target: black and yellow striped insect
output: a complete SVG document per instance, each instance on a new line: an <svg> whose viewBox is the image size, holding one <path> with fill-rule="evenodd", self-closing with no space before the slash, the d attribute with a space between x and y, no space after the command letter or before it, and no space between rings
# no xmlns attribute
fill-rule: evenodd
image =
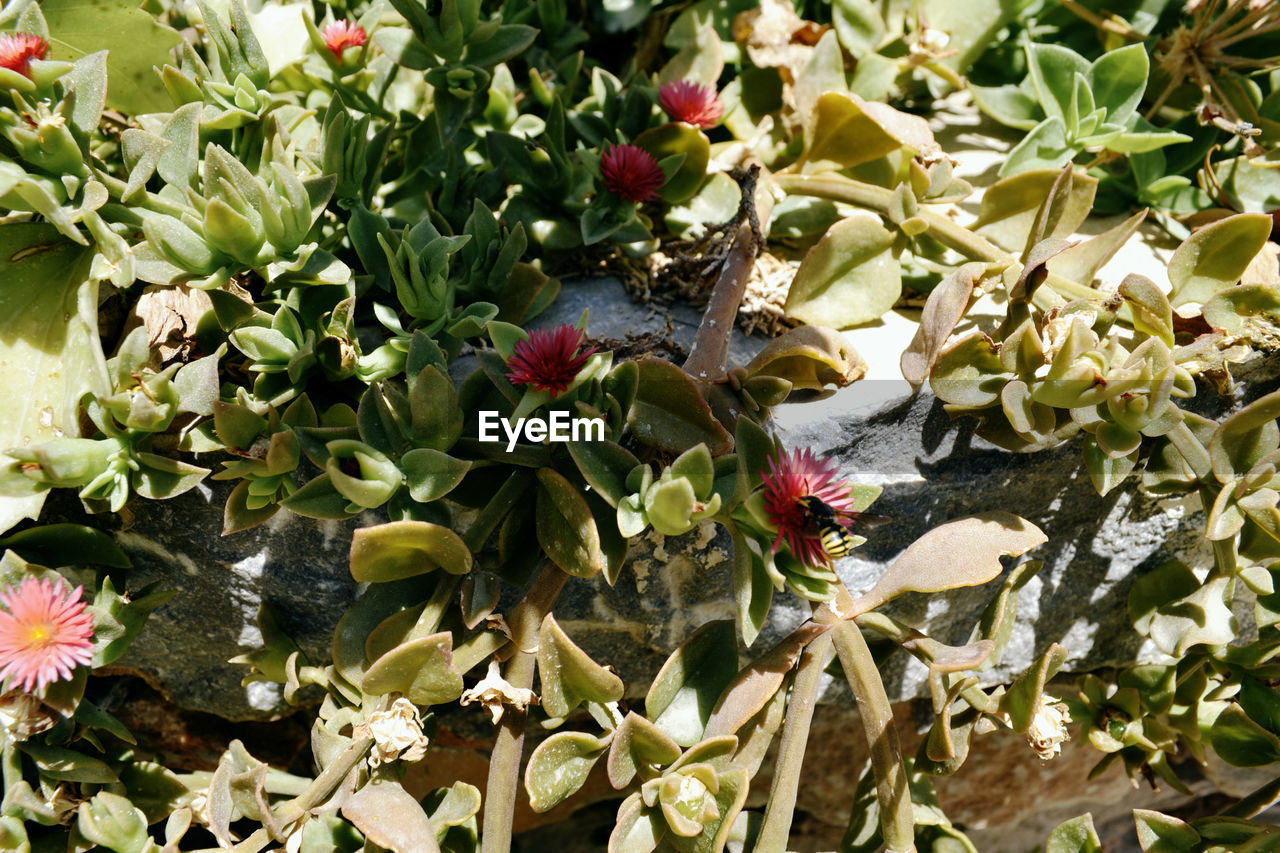
<svg viewBox="0 0 1280 853"><path fill-rule="evenodd" d="M844 557L856 546L857 541L844 522L869 526L878 526L889 521L887 517L870 515L836 509L813 494L801 497L798 501L805 511L806 521L818 533L823 549L832 558Z"/></svg>

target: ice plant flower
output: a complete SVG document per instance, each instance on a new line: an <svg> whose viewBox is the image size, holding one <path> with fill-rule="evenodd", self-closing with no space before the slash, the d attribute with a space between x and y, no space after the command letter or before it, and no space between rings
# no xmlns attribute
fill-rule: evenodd
<svg viewBox="0 0 1280 853"><path fill-rule="evenodd" d="M606 187L621 198L634 202L648 201L656 198L665 181L663 171L652 154L635 145L625 144L612 146L603 153L600 163L601 176Z"/></svg>
<svg viewBox="0 0 1280 853"><path fill-rule="evenodd" d="M327 25L323 32L324 40L326 45L338 59L342 58L343 51L349 47L358 47L365 44L368 38L366 30L360 25L351 23L344 19Z"/></svg>
<svg viewBox="0 0 1280 853"><path fill-rule="evenodd" d="M29 692L57 681L70 679L75 666L90 664L92 660L93 619L81 598L82 586L71 591L61 579L57 582L26 577L17 588L10 587L0 594L0 604L5 608L0 613L0 675L8 684Z"/></svg>
<svg viewBox="0 0 1280 853"><path fill-rule="evenodd" d="M491 660L486 677L461 695L460 704L465 705L479 702L489 712L494 725L498 725L507 705L519 711L525 711L530 704L537 704L539 700L536 694L530 689L515 687L502 678L497 661Z"/></svg>
<svg viewBox="0 0 1280 853"><path fill-rule="evenodd" d="M723 112L723 105L712 87L689 80L681 79L663 84L659 90L659 104L673 121L684 122L700 128L712 128L720 122Z"/></svg>
<svg viewBox="0 0 1280 853"><path fill-rule="evenodd" d="M1048 694L1041 694L1025 736L1032 749L1041 760L1048 760L1060 754L1062 743L1071 738L1067 728L1070 718L1066 704Z"/></svg>
<svg viewBox="0 0 1280 853"><path fill-rule="evenodd" d="M801 503L801 499L811 495L818 498L838 513L854 513L850 496L852 490L847 481L837 479L838 467L834 461L817 457L810 449L779 452L768 460L769 471L762 471L765 508L771 521L778 531L771 551L776 554L784 540L794 556L804 564L815 567L830 564L830 558L822 544L822 532Z"/></svg>
<svg viewBox="0 0 1280 853"><path fill-rule="evenodd" d="M0 66L28 77L30 76L30 60L35 59L44 59L48 50L48 44L43 38L27 33L7 33L0 36Z"/></svg>
<svg viewBox="0 0 1280 853"><path fill-rule="evenodd" d="M596 350L595 346L579 351L584 339L584 332L566 323L552 329L539 329L532 331L527 339L516 344L512 356L507 363L507 377L512 383L549 391L553 399L565 391Z"/></svg>
<svg viewBox="0 0 1280 853"><path fill-rule="evenodd" d="M398 697L388 710L375 712L366 721L355 726L356 735L373 737L374 744L367 761L371 768L397 760L416 762L424 756L429 746L429 740L423 732L421 718L417 708L408 698Z"/></svg>

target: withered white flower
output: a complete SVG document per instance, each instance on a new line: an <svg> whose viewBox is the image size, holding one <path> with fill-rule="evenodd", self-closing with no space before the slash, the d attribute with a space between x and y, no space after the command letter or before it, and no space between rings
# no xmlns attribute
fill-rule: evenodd
<svg viewBox="0 0 1280 853"><path fill-rule="evenodd" d="M1040 759L1047 760L1055 757L1061 753L1061 744L1071 738L1067 728L1070 718L1066 705L1060 700L1043 693L1039 700L1026 733L1028 743Z"/></svg>
<svg viewBox="0 0 1280 853"><path fill-rule="evenodd" d="M56 721L55 716L44 708L42 703L36 696L18 691L12 691L0 697L0 731L7 742L22 742L34 735L52 728Z"/></svg>
<svg viewBox="0 0 1280 853"><path fill-rule="evenodd" d="M367 759L371 768L397 760L413 762L419 760L424 756L429 745L429 740L423 732L420 714L416 706L408 699L401 697L396 699L388 710L373 713L366 721L355 726L356 737L368 736L374 738L374 746Z"/></svg>
<svg viewBox="0 0 1280 853"><path fill-rule="evenodd" d="M1089 310L1069 313L1060 313L1048 312L1043 327L1043 339L1046 358L1051 361L1061 349L1065 343L1074 321L1078 318L1083 318L1086 326L1090 327L1097 321L1097 312Z"/></svg>
<svg viewBox="0 0 1280 853"><path fill-rule="evenodd" d="M523 711L531 704L537 704L539 700L537 696L532 690L515 687L501 677L499 666L496 661L490 661L486 676L471 689L464 691L460 700L461 704L482 703L491 715L492 721L495 725L500 721L506 706L511 706Z"/></svg>

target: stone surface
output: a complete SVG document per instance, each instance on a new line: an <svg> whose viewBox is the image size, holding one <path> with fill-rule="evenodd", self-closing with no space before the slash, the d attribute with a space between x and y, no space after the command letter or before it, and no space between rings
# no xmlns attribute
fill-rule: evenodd
<svg viewBox="0 0 1280 853"><path fill-rule="evenodd" d="M313 661L328 661L335 621L354 599L356 586L346 567L352 529L378 521L370 514L348 522L320 522L281 512L258 528L222 537L222 509L233 484L210 481L171 501L136 501L128 508L133 524L117 533L117 541L134 562L126 577L129 591L157 580L178 594L155 612L116 668L140 673L183 708L214 713L232 720L262 719L288 712L280 685L263 683L240 685L248 668L229 664L228 660L262 645L256 615L263 600L274 605L283 627ZM64 520L118 528L121 520L110 516L85 516L72 492L54 492L41 518L51 521Z"/></svg>

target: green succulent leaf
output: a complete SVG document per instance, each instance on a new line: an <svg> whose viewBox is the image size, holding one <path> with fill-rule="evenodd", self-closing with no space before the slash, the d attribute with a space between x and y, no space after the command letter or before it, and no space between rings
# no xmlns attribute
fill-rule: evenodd
<svg viewBox="0 0 1280 853"><path fill-rule="evenodd" d="M385 653L370 665L361 682L361 689L368 695L383 695L394 692L403 694L417 705L426 706L452 702L461 695L464 687L462 676L452 663L452 634L447 631L411 640Z"/></svg>
<svg viewBox="0 0 1280 853"><path fill-rule="evenodd" d="M24 366L23 372L6 372L5 395L9 403L0 415L0 452L8 448L36 445L55 436L78 436L79 399L87 392L105 396L110 387L97 330L97 284L87 278L92 253L62 238L52 226L30 224L0 225L0 271L6 284L0 299L0 316L4 317L0 339L0 362ZM32 489L24 494L0 498L0 530L6 530L25 517L35 518L45 497ZM13 464L8 457L0 457L0 462Z"/></svg>
<svg viewBox="0 0 1280 853"><path fill-rule="evenodd" d="M472 564L471 552L460 537L450 529L430 522L406 520L357 529L352 538L350 569L356 582L387 582L442 569L450 574L463 575L470 571Z"/></svg>
<svg viewBox="0 0 1280 853"><path fill-rule="evenodd" d="M730 435L713 416L709 407L691 378L670 362L649 358L636 361L639 377L635 400L626 420L637 438L645 443L660 449L680 453L703 442L714 456L726 452L732 447Z"/></svg>
<svg viewBox="0 0 1280 853"><path fill-rule="evenodd" d="M895 237L875 216L857 215L837 221L806 256L792 282L785 305L788 315L811 325L846 328L877 320L895 304L901 294L901 271L894 251Z"/></svg>
<svg viewBox="0 0 1280 853"><path fill-rule="evenodd" d="M1218 292L1239 282L1247 266L1258 253L1270 235L1273 223L1270 216L1262 214L1237 214L1215 222L1197 231L1179 246L1169 261L1169 276L1172 286L1170 301L1174 308L1189 302L1206 303Z"/></svg>
<svg viewBox="0 0 1280 853"><path fill-rule="evenodd" d="M530 757L525 770L524 783L534 812L541 813L552 809L581 788L593 767L609 746L609 739L597 737L584 732L556 732L539 744Z"/></svg>
<svg viewBox="0 0 1280 853"><path fill-rule="evenodd" d="M417 448L405 454L399 462L411 495L416 502L427 503L445 496L462 482L472 463L452 457L441 451L429 448Z"/></svg>
<svg viewBox="0 0 1280 853"><path fill-rule="evenodd" d="M1019 556L1047 541L1047 536L1035 525L1018 516L1002 511L993 511L951 521L934 528L915 541L890 567L871 590L855 604L858 612L871 610L907 591L934 592L983 584L999 576L1002 570L999 558L1003 556Z"/></svg>
<svg viewBox="0 0 1280 853"><path fill-rule="evenodd" d="M655 724L633 712L629 712L619 726L614 730L610 746L607 768L609 780L615 789L621 790L635 778L639 766L666 766L677 760L681 753L679 745L665 732Z"/></svg>
<svg viewBox="0 0 1280 853"><path fill-rule="evenodd" d="M1180 657L1196 644L1221 645L1231 642L1235 635L1234 618L1223 596L1230 584L1227 577L1217 577L1201 583L1190 569L1178 561L1169 561L1135 580L1129 595L1129 612L1136 630L1150 637L1163 652Z"/></svg>
<svg viewBox="0 0 1280 853"><path fill-rule="evenodd" d="M48 779L58 781L103 784L110 784L118 782L117 774L106 762L73 750L28 741L19 745L19 749L31 757L42 776Z"/></svg>
<svg viewBox="0 0 1280 853"><path fill-rule="evenodd" d="M616 701L622 697L623 684L616 674L595 662L563 632L552 615L548 614L541 625L538 653L538 669L542 690L541 700L544 709L551 717L564 718L583 702L606 703Z"/></svg>
<svg viewBox="0 0 1280 853"><path fill-rule="evenodd" d="M1133 814L1139 843L1145 853L1180 853L1196 849L1201 837L1190 825L1179 819L1155 811L1143 809L1134 809Z"/></svg>
<svg viewBox="0 0 1280 853"><path fill-rule="evenodd" d="M1046 843L1045 853L1101 853L1102 847L1096 831L1091 812L1062 822L1052 830Z"/></svg>
<svg viewBox="0 0 1280 853"><path fill-rule="evenodd" d="M143 853L150 845L146 817L128 798L108 791L99 791L91 800L80 804L77 815L76 829L87 840L120 853Z"/></svg>
<svg viewBox="0 0 1280 853"><path fill-rule="evenodd" d="M646 696L645 706L647 715L652 722L681 746L691 746L701 740L712 711L724 690L737 674L737 647L733 622L715 621L700 627L670 656L654 679Z"/></svg>
<svg viewBox="0 0 1280 853"><path fill-rule="evenodd" d="M130 115L164 111L171 108L171 102L153 69L170 63L169 50L181 42L179 32L160 24L148 13L129 0L42 0L40 7L50 32L51 59L75 60L98 51L107 51L107 71L111 84L107 89L106 105Z"/></svg>
<svg viewBox="0 0 1280 853"><path fill-rule="evenodd" d="M590 577L605 569L606 561L594 516L578 489L562 475L550 468L541 468L537 473L540 485L536 501L536 528L538 542L552 562L568 574L580 577Z"/></svg>
<svg viewBox="0 0 1280 853"><path fill-rule="evenodd" d="M369 841L389 850L411 850L417 853L439 853L435 832L427 815L416 798L409 794L397 781L379 780L363 786L343 802L341 814L359 829Z"/></svg>

